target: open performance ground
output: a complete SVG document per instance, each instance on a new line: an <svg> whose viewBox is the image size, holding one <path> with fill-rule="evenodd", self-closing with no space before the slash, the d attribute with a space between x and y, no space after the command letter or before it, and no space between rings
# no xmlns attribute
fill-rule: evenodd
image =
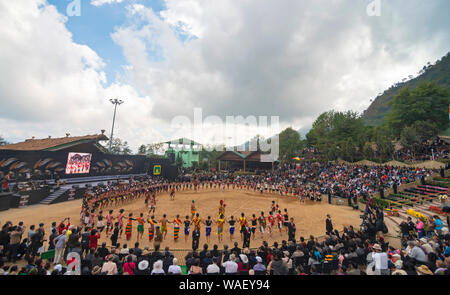
<svg viewBox="0 0 450 295"><path fill-rule="evenodd" d="M346 205L329 205L324 197L323 202L311 202L301 203L296 197L267 193L261 194L257 192L240 190L213 190L197 191L181 191L176 193L175 200L170 200L169 194L165 193L157 196L155 219L159 221L164 213L170 221L178 214L183 221L186 215L190 215L190 207L192 200L195 200L197 211L203 221L209 216L217 220L218 214L219 201L224 200L226 207L226 217L233 215L236 220L243 211L248 219L253 214L259 216L262 210L266 217L270 209L271 201L275 199L282 211L287 208L289 217L293 217L297 228L296 239L302 236L306 239L311 235L317 236L324 236L326 214L330 214L332 218L334 227L340 231L346 226L352 225L357 229L361 222L359 210L354 210ZM51 222L55 221L59 224L64 217L70 217L72 225L81 225L80 217L81 199L52 205L36 205L25 208L8 210L0 213L0 224L10 220L15 224L22 220L28 229L33 223L37 227L39 223L45 222L46 238L48 238ZM148 211L144 205L144 198L114 207L103 208L104 216L109 209L114 209L114 217L122 207L125 211L125 217L132 211L134 219L138 217L141 212L146 216ZM167 245L172 249L191 249L192 243L191 236L186 242L182 226L179 241L175 242L173 238L173 224L170 224L167 236L161 244L162 249ZM283 240L287 240L289 235L284 231L280 234L277 229L270 238L266 230L263 238L257 229L255 239L251 241L251 248L259 247L265 239L271 246L276 240L279 244ZM210 245L217 244L221 250L224 243L232 247L229 235L229 224L226 225L223 239L220 243L216 234L217 226L213 223ZM125 243L133 247L137 239L137 222L134 220L132 238L127 242L124 233L118 241L121 245ZM147 232L148 226L147 222L143 238L139 241L141 247L148 246L153 249L153 242L149 242ZM206 243L205 226L201 226L200 249ZM237 223L233 242L238 241L240 246L242 246ZM112 243L103 232L99 241L99 245L103 242Z"/></svg>

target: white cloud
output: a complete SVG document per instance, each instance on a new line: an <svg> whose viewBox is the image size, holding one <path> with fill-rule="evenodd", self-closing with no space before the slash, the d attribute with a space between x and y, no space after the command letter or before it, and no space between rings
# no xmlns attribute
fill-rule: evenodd
<svg viewBox="0 0 450 295"><path fill-rule="evenodd" d="M311 124L318 114L332 108L362 111L377 94L408 75L416 72L428 61L433 61L446 53L450 45L448 31L449 19L445 16L448 6L446 0L429 2L415 0L382 2L381 17L366 16L366 6L370 1L287 1L282 4L271 0L219 1L191 0L185 1L165 0L167 9L159 14L141 4L128 5L128 21L117 26L111 37L122 49L127 62L124 83L113 83L107 87L104 69L105 63L97 53L87 46L75 43L65 25L67 19L44 0L0 2L0 115L0 136L21 140L30 137L63 136L67 132L76 135L98 132L105 128L109 135L113 108L107 99L120 96L126 102L118 108L115 135L129 142L135 150L139 144L173 139L176 130L170 127L170 120L179 114L192 117L193 107L203 107L203 116L218 115L224 119L228 115L280 115L281 127L303 128ZM216 129L210 128L194 140L205 142L214 135ZM179 39L179 31L198 38L184 42ZM90 3L99 6L121 0L95 0Z"/></svg>
<svg viewBox="0 0 450 295"><path fill-rule="evenodd" d="M91 0L91 4L95 6L101 6L105 4L120 3L124 1L122 0Z"/></svg>
<svg viewBox="0 0 450 295"><path fill-rule="evenodd" d="M382 2L381 17L369 17L366 13L367 1L288 1L282 5L275 1L220 1L192 0L186 1L166 0L167 9L158 15L149 8L139 5L130 6L129 20L132 24L119 27L112 36L114 41L123 48L124 54L131 66L129 70L131 85L154 99L153 115L169 121L173 117L180 114L190 115L193 107L202 107L206 115L279 115L284 124L302 124L293 127L299 128L307 126L321 112L334 108L341 110L348 109L363 111L377 94L409 74L417 72L428 60L435 60L446 53L450 44L446 27L437 21L448 23L438 16L444 14L446 2L396 1ZM199 38L183 43L176 38L179 30Z"/></svg>
<svg viewBox="0 0 450 295"><path fill-rule="evenodd" d="M54 6L50 6L43 0L31 1L1 1L0 6L0 75L0 103L0 135L11 140L17 141L33 137L64 137L66 132L76 135L100 133L100 129L106 129L109 135L112 119L113 107L108 98L121 97L126 102L118 108L115 129L115 135L129 142L135 150L139 144L164 139L161 129L156 128L158 120L149 114L153 104L148 96L139 94L136 89L128 85L113 83L109 86L105 86L106 79L103 70L104 62L94 51L87 46L73 42L71 34L65 26L66 18L59 14Z"/></svg>

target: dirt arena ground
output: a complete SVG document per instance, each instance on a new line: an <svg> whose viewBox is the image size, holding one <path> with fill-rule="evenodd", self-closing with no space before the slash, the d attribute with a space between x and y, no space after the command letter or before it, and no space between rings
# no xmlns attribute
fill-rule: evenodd
<svg viewBox="0 0 450 295"><path fill-rule="evenodd" d="M293 217L297 228L296 239L301 236L308 238L311 234L317 237L324 235L326 214L331 215L335 229L342 230L343 226L353 225L357 229L361 222L359 210L355 210L345 205L338 206L328 204L325 197L321 202L312 202L300 203L298 199L293 197L279 196L279 194L263 194L248 191L228 190L212 189L198 192L188 191L181 191L176 193L175 200L171 201L169 195L165 193L158 196L155 216L158 221L165 213L172 221L176 214L180 214L182 221L188 214L190 217L190 201L195 200L197 211L203 221L208 215L217 220L218 214L219 201L224 200L226 207L226 217L234 216L237 220L243 211L249 218L253 213L259 216L262 210L267 217L272 200L277 201L281 210L287 207L289 216ZM36 205L20 209L12 209L0 213L0 224L10 220L15 224L22 220L27 227L33 224L37 226L43 221L47 232L53 220L58 223L66 217L70 217L73 225L81 225L80 217L81 199L52 205ZM185 242L183 227L180 231L180 240L175 243L173 239L173 225L170 224L166 239L162 242L161 247L168 246L172 249L191 249L192 243L191 237ZM125 209L126 217L131 211L136 219L141 211L146 217L147 211L144 205L144 199L140 199L120 206L103 209L105 216L108 209L113 209L115 216L121 208ZM288 238L287 233L274 232L271 238L267 233L261 238L258 229L256 239L251 241L251 248L259 247L264 239L271 245L276 241L280 243ZM232 245L234 241L238 241L241 248L242 244L237 228L233 242L230 242L228 227L226 224L223 242L219 243L216 233L217 227L213 224L210 247L214 244L218 244L220 250L224 244ZM137 222L133 222L133 237L127 242L124 234L118 241L122 246L125 242L132 246L137 240ZM140 242L141 247L148 246L152 249L153 245L148 240L146 223L144 237ZM206 243L205 226L201 226L200 249ZM99 242L106 242L109 246L111 242L103 233Z"/></svg>

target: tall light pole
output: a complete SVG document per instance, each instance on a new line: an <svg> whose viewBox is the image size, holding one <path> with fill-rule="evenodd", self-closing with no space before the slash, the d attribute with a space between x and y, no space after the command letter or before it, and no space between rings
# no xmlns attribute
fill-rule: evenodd
<svg viewBox="0 0 450 295"><path fill-rule="evenodd" d="M113 118L111 134L110 139L109 150L111 153L112 146L113 134L115 119L117 106L125 102L119 99L115 98L116 99L110 99L110 102L115 105Z"/></svg>

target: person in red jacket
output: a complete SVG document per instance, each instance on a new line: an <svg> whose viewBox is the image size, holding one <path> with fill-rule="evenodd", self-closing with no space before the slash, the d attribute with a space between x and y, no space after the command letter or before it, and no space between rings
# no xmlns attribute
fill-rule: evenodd
<svg viewBox="0 0 450 295"><path fill-rule="evenodd" d="M60 236L64 230L68 230L71 224L70 223L70 218L68 218L70 217L66 218L60 223L58 227L58 232ZM66 225L63 223L67 220L68 220L68 224Z"/></svg>
<svg viewBox="0 0 450 295"><path fill-rule="evenodd" d="M98 247L98 241L100 238L100 233L96 232L98 231L94 229L91 232L90 236L89 234L89 243L90 241L89 248L92 249L97 249Z"/></svg>

